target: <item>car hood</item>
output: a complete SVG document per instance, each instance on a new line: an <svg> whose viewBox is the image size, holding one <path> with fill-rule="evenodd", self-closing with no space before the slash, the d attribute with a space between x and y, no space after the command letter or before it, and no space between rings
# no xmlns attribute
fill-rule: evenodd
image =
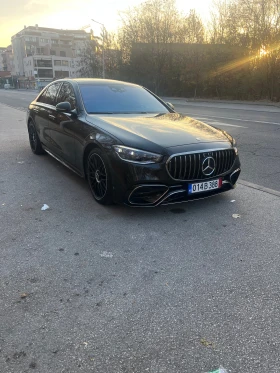
<svg viewBox="0 0 280 373"><path fill-rule="evenodd" d="M229 137L222 131L192 118L176 113L170 113L166 114L158 114L134 115L130 114L108 115L89 115L91 121L119 139L126 145L130 145L134 137L141 138L165 148L207 142L212 142L229 141Z"/></svg>

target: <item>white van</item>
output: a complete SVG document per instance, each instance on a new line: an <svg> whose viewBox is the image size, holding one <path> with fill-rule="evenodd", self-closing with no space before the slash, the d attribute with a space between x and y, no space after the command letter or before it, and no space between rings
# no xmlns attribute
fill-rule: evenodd
<svg viewBox="0 0 280 373"><path fill-rule="evenodd" d="M4 84L4 89L10 89L11 85L7 83L8 84Z"/></svg>

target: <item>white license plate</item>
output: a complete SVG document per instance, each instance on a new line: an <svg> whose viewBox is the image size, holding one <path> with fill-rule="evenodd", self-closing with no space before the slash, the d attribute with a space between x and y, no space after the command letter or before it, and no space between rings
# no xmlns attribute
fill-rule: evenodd
<svg viewBox="0 0 280 373"><path fill-rule="evenodd" d="M204 192L221 188L222 184L222 180L221 178L213 180L198 183L190 184L189 183L188 190L188 194L198 193L200 192Z"/></svg>

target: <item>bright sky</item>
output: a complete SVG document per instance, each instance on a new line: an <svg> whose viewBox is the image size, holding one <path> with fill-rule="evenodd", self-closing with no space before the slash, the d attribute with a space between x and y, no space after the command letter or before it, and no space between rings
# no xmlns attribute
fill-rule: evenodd
<svg viewBox="0 0 280 373"><path fill-rule="evenodd" d="M105 24L106 28L111 31L117 28L120 17L118 13L139 4L144 0L6 0L1 4L0 23L0 47L5 47L10 44L11 36L23 29L24 25L29 26L37 24L42 27L47 27L71 29L78 29L89 24L91 24L95 34L98 34L100 30L99 26L91 22L91 18ZM176 0L178 9L186 13L193 8L205 19L209 10L212 0Z"/></svg>

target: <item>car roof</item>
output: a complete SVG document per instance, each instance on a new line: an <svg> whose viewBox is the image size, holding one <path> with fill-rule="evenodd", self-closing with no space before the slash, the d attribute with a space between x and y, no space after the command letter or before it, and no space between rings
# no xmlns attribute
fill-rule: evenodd
<svg viewBox="0 0 280 373"><path fill-rule="evenodd" d="M87 78L75 78L71 79L61 79L58 81L64 81L75 82L80 85L104 85L117 83L126 84L124 85L138 86L139 88L139 85L127 82L109 79L88 78Z"/></svg>

